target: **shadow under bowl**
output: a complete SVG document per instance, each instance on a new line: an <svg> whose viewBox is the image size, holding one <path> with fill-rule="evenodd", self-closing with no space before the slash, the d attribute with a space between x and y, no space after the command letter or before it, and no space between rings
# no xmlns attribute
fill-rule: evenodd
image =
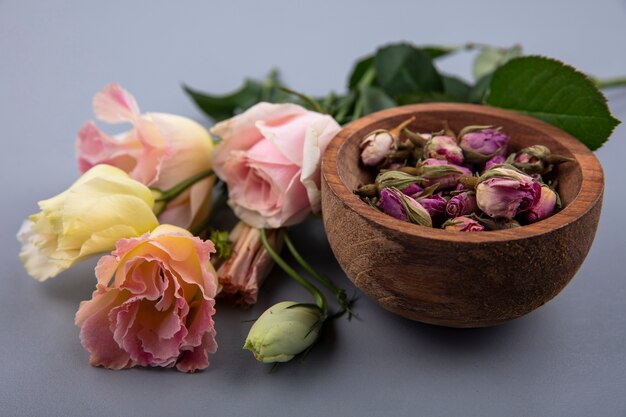
<svg viewBox="0 0 626 417"><path fill-rule="evenodd" d="M479 327L495 325L517 318L539 307L557 295L573 277L586 257L594 238L601 209L604 184L603 171L597 158L578 140L554 126L521 114L480 105L441 103L431 103L398 107L371 114L348 125L334 137L323 156L322 173L322 202L324 225L330 245L341 267L356 286L385 309L402 316L425 323L454 327ZM553 174L557 181L563 208L556 214L539 222L514 229L473 233L449 231L424 227L401 221L374 209L352 192L358 186L373 181L373 173L361 166L359 145L364 136L375 129L391 129L412 116L416 117L409 128L419 131L438 131L445 120L455 132L468 125L498 125L510 136L510 152L535 144L547 145L553 153L576 159L576 163L569 162L557 166Z"/></svg>

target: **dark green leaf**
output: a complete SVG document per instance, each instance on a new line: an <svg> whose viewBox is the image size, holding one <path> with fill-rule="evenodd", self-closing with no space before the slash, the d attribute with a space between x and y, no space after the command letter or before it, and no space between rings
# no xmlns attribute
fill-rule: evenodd
<svg viewBox="0 0 626 417"><path fill-rule="evenodd" d="M407 44L395 44L381 48L377 52L374 61L377 79L379 84L389 96L394 97L406 94L425 92L443 92L443 81L435 68L429 55L422 50Z"/></svg>
<svg viewBox="0 0 626 417"><path fill-rule="evenodd" d="M362 82L366 76L369 77L374 70L374 55L368 55L357 62L349 78L348 88L355 91ZM375 77L371 80L375 82Z"/></svg>
<svg viewBox="0 0 626 417"><path fill-rule="evenodd" d="M444 46L428 45L424 45L420 48L433 60L438 58L443 57L461 50L465 47L463 45L459 46Z"/></svg>
<svg viewBox="0 0 626 417"><path fill-rule="evenodd" d="M486 103L493 106L509 109L536 117L554 125L571 134L593 150L599 148L608 138L614 129L620 122L611 115L604 96L586 76L575 69L556 60L543 57L534 56L514 59L497 69L493 75Z"/></svg>
<svg viewBox="0 0 626 417"><path fill-rule="evenodd" d="M252 80L246 80L243 86L238 90L230 94L224 95L211 95L195 90L183 85L184 89L200 109L215 121L223 120L233 116L237 110L245 109L255 104L260 100L263 88L261 84Z"/></svg>
<svg viewBox="0 0 626 417"><path fill-rule="evenodd" d="M442 79L444 87L445 94L455 98L454 102L455 101L464 102L468 101L469 97L472 87L467 83L461 79L453 76L442 75Z"/></svg>
<svg viewBox="0 0 626 417"><path fill-rule="evenodd" d="M346 96L338 97L336 105L336 111L331 114L340 125L346 123L350 121L348 117L352 114L358 95L356 91L350 91Z"/></svg>
<svg viewBox="0 0 626 417"><path fill-rule="evenodd" d="M362 109L362 115L369 114L381 110L397 106L397 103L380 88L375 86L365 86L360 91L360 97Z"/></svg>
<svg viewBox="0 0 626 417"><path fill-rule="evenodd" d="M480 79L472 86L468 96L468 101L471 103L482 103L487 95L488 93L492 77L493 74L488 74Z"/></svg>
<svg viewBox="0 0 626 417"><path fill-rule="evenodd" d="M438 93L414 93L410 94L402 95L396 98L397 104L402 105L423 103L436 102L465 102L465 100L459 98L445 93Z"/></svg>

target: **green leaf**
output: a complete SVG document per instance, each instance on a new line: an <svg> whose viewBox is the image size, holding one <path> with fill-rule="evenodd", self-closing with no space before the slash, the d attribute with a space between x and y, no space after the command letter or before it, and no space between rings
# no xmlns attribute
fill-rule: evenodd
<svg viewBox="0 0 626 417"><path fill-rule="evenodd" d="M444 87L445 94L457 99L453 101L467 102L472 88L468 83L457 77L445 75L442 75L442 79Z"/></svg>
<svg viewBox="0 0 626 417"><path fill-rule="evenodd" d="M473 71L475 80L478 80L489 74L493 73L497 68L514 58L520 57L522 54L522 48L518 44L510 48L500 48L488 46L483 47L480 53L476 57L474 63Z"/></svg>
<svg viewBox="0 0 626 417"><path fill-rule="evenodd" d="M425 92L443 92L443 83L441 77L435 68L429 55L422 50L407 44L395 44L378 49L374 61L374 65L378 82L389 96L396 97L405 94Z"/></svg>
<svg viewBox="0 0 626 417"><path fill-rule="evenodd" d="M446 56L459 51L466 47L463 45L450 46L432 45L424 45L420 48L433 60Z"/></svg>
<svg viewBox="0 0 626 417"><path fill-rule="evenodd" d="M369 114L381 110L397 106L397 103L390 97L380 87L372 86L365 86L360 91L360 98L362 109L362 115Z"/></svg>
<svg viewBox="0 0 626 417"><path fill-rule="evenodd" d="M621 122L612 116L606 103L606 99L594 84L581 72L556 60L537 56L513 59L495 71L492 78L486 103L492 106L513 110L541 119L562 129L577 138L592 150L599 148L609 137L614 129Z"/></svg>
<svg viewBox="0 0 626 417"><path fill-rule="evenodd" d="M183 85L183 89L192 99L200 109L216 122L232 117L238 110L246 109L260 101L263 89L262 84L252 80L246 80L243 86L238 90L230 94L224 95L210 95L190 88L190 87Z"/></svg>
<svg viewBox="0 0 626 417"><path fill-rule="evenodd" d="M339 124L343 124L350 121L349 116L351 115L357 100L358 95L356 91L350 91L347 95L337 98L336 111L332 115Z"/></svg>
<svg viewBox="0 0 626 417"><path fill-rule="evenodd" d="M372 72L374 72L374 55L369 55L359 60L356 64L349 78L348 86L349 90L356 90L360 84L364 81L368 81L366 77L370 77ZM375 81L375 77L374 77L368 85L373 81Z"/></svg>
<svg viewBox="0 0 626 417"><path fill-rule="evenodd" d="M482 103L487 95L489 91L490 83L491 85L492 74L488 74L476 81L476 83L472 86L468 96L468 101L471 103Z"/></svg>
<svg viewBox="0 0 626 417"><path fill-rule="evenodd" d="M416 104L420 103L439 102L466 102L466 100L461 99L458 97L449 94L443 93L414 93L402 95L397 97L396 100L399 105Z"/></svg>

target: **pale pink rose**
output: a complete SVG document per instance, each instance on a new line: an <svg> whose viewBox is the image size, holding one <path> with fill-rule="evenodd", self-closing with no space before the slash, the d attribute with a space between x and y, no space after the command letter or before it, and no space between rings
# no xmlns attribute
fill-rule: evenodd
<svg viewBox="0 0 626 417"><path fill-rule="evenodd" d="M220 265L217 271L218 280L222 287L220 298L224 298L232 302L236 305L248 306L256 303L259 288L273 267L274 261L262 243L260 230L252 227L243 222L239 222L231 232L229 238L233 243L233 249L230 258ZM283 229L274 229L267 232L269 244L279 253L282 247L284 234Z"/></svg>
<svg viewBox="0 0 626 417"><path fill-rule="evenodd" d="M310 213L320 211L320 165L322 155L332 137L339 131L340 127L332 117L313 112L294 104L273 104L262 102L252 107L243 113L214 126L211 131L222 138L222 142L215 149L213 162L215 172L229 187L229 204L239 218L256 228L277 228L299 223Z"/></svg>
<svg viewBox="0 0 626 417"><path fill-rule="evenodd" d="M81 129L77 138L76 148L79 171L85 172L95 165L102 164L113 165L129 173L131 177L150 187L165 190L194 175L211 168L212 140L206 129L192 120L179 116L161 113L141 113L134 97L117 84L109 84L93 98L94 113L99 120L110 123L129 123L133 125L132 130L113 136L109 136L97 128L94 122L89 121ZM211 191L216 177L210 177L196 183L169 204L166 210L158 219L163 223L169 223L184 227L191 227L203 221L208 214Z"/></svg>
<svg viewBox="0 0 626 417"><path fill-rule="evenodd" d="M211 241L205 242L176 226L160 225L152 232L137 238L119 240L113 253L100 259L96 267L97 285L90 301L82 301L74 322L80 327L80 342L90 354L91 365L115 369L143 366L177 367L179 371L190 372L208 367L208 353L214 353L217 348L213 318L215 298L218 288L216 273L210 261L210 254L215 250Z"/></svg>

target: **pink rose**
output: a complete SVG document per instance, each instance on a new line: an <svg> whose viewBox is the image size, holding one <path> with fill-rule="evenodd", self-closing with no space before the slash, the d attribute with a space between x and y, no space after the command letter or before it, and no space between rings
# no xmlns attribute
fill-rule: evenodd
<svg viewBox="0 0 626 417"><path fill-rule="evenodd" d="M273 104L262 102L252 107L243 113L214 126L211 132L221 137L222 141L216 148L213 161L215 173L229 186L229 204L239 218L256 228L277 228L299 223L310 213L320 211L320 164L322 155L332 137L341 129L332 117L307 110L295 104Z"/></svg>
<svg viewBox="0 0 626 417"><path fill-rule="evenodd" d="M81 343L90 354L91 365L115 369L129 368L137 365L170 367L176 366L179 371L191 372L208 367L208 353L214 353L217 349L213 318L215 297L217 293L217 277L209 259L214 247L210 241L204 242L183 229L169 225L160 225L152 232L137 238L119 240L112 255L102 257L96 267L97 285L90 301L81 302L75 321L80 328Z"/></svg>
<svg viewBox="0 0 626 417"><path fill-rule="evenodd" d="M87 122L79 132L76 145L79 170L83 173L95 165L106 164L115 166L130 174L132 178L152 188L167 189L190 177L211 168L211 155L213 148L213 143L206 129L190 119L170 114L156 113L141 114L135 98L129 93L117 84L109 84L93 98L94 113L99 120L111 123L129 123L133 125L133 129L115 136L110 136L99 130L93 121ZM212 176L196 183L169 204L166 210L158 219L163 223L169 223L184 227L191 227L201 223L208 214L211 191L216 177Z"/></svg>

